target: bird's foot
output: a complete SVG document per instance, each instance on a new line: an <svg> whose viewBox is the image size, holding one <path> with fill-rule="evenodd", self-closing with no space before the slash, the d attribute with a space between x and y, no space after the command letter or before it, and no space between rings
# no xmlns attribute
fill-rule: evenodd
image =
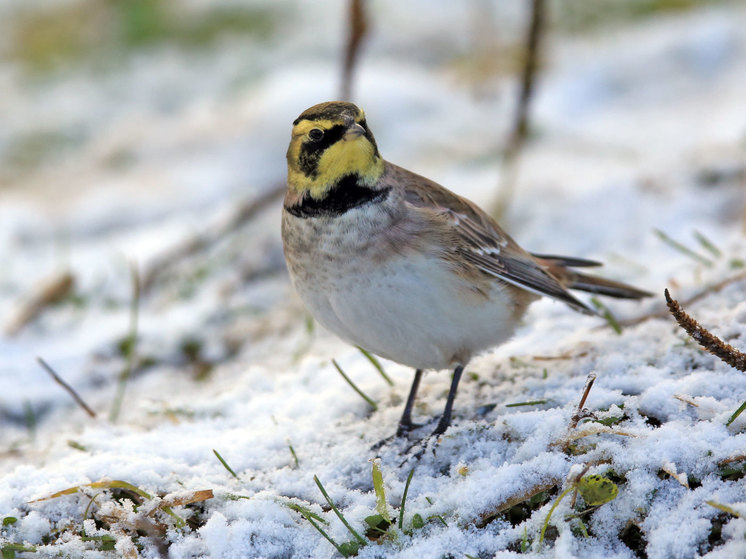
<svg viewBox="0 0 746 559"><path fill-rule="evenodd" d="M370 447L370 451L376 451L392 442L402 439L408 438L409 434L414 431L428 424L421 424L408 421L410 422L400 422L400 423L395 434L385 438L377 442Z"/></svg>

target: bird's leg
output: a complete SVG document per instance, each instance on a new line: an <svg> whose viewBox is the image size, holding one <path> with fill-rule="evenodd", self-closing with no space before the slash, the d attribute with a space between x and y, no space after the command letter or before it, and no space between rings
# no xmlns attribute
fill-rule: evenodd
<svg viewBox="0 0 746 559"><path fill-rule="evenodd" d="M398 437L407 435L411 430L420 426L420 425L412 423L412 412L416 396L423 372L423 369L417 369L409 392L403 413L400 420L396 435Z"/></svg>
<svg viewBox="0 0 746 559"><path fill-rule="evenodd" d="M452 410L458 386L464 367L463 365L458 365L454 371L453 376L444 411L436 428L433 432L431 436L437 436L443 434L450 425Z"/></svg>

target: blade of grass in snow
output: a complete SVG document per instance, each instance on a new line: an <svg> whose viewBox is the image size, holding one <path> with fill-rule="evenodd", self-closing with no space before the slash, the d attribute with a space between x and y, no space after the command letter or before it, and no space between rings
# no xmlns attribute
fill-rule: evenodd
<svg viewBox="0 0 746 559"><path fill-rule="evenodd" d="M153 496L136 486L128 482L121 480L102 480L100 481L71 487L57 492L49 496L33 500L32 503L55 499L63 496L77 493L83 487L89 487L97 489L125 489L134 493L147 500L152 500ZM174 519L176 527L180 528L186 525L186 521L167 506L159 506L159 508Z"/></svg>
<svg viewBox="0 0 746 559"><path fill-rule="evenodd" d="M132 263L131 268L132 294L130 313L130 324L126 348L126 355L127 361L124 369L120 375L116 394L112 406L109 419L113 424L117 421L121 410L127 383L133 371L136 353L136 347L138 331L138 324L139 306L141 291L139 271L136 263Z"/></svg>
<svg viewBox="0 0 746 559"><path fill-rule="evenodd" d="M722 252L706 237L700 232L695 230L694 235L698 242L711 254L716 258L720 258L722 256Z"/></svg>
<svg viewBox="0 0 746 559"><path fill-rule="evenodd" d="M544 540L546 530L548 526L551 517L554 511L560 503L565 496L575 489L575 485L573 484L561 493L553 504L548 513L543 523L542 528L540 533L539 544L539 548L540 550Z"/></svg>
<svg viewBox="0 0 746 559"><path fill-rule="evenodd" d="M377 458L372 460L372 477L376 499L376 510L385 521L390 524L391 522L391 517L387 506L382 474L380 467L381 460Z"/></svg>
<svg viewBox="0 0 746 559"><path fill-rule="evenodd" d="M401 503L398 522L400 530L403 530L403 521L406 501L410 484L412 480L414 473L415 469L413 467L410 472L406 481Z"/></svg>
<svg viewBox="0 0 746 559"><path fill-rule="evenodd" d="M664 242L676 250L689 257L709 267L713 267L713 262L692 250L675 240L659 229L654 229L654 233Z"/></svg>
<svg viewBox="0 0 746 559"><path fill-rule="evenodd" d="M217 458L224 467L234 478L239 479L241 479L239 477L223 458L220 454L216 449L213 449L213 452Z"/></svg>
<svg viewBox="0 0 746 559"><path fill-rule="evenodd" d="M315 474L314 476L314 480L325 499L334 512L348 530L358 542L361 546L365 546L368 543L355 531L332 501L319 479Z"/></svg>
<svg viewBox="0 0 746 559"><path fill-rule="evenodd" d="M709 500L705 503L715 508L725 512L739 518L744 518L743 514L729 506L721 504L711 500Z"/></svg>
<svg viewBox="0 0 746 559"><path fill-rule="evenodd" d="M366 357L390 386L394 386L394 382L392 380L385 372L382 366L376 357L371 354L361 347L360 346L356 346L359 351Z"/></svg>
<svg viewBox="0 0 746 559"><path fill-rule="evenodd" d="M591 302L601 313L602 317L606 320L609 325L614 331L617 335L622 333L622 329L620 325L616 319L606 305L601 302L598 298L592 296Z"/></svg>
<svg viewBox="0 0 746 559"><path fill-rule="evenodd" d="M314 513L303 507L290 503L286 503L287 506L299 513L328 541L330 542L341 555L346 557L347 555L336 541L331 538L315 521L315 519L327 524L326 521Z"/></svg>
<svg viewBox="0 0 746 559"><path fill-rule="evenodd" d="M324 524L329 524L329 522L309 509L291 501L279 500L278 498L278 502L292 510L301 514L305 517L305 516L309 516L320 522ZM247 498L249 497L238 496L243 498Z"/></svg>
<svg viewBox="0 0 746 559"><path fill-rule="evenodd" d="M448 525L441 515L432 515L428 518L436 518L446 527L448 527ZM429 497L425 497L427 502L431 505L433 504L433 500Z"/></svg>
<svg viewBox="0 0 746 559"><path fill-rule="evenodd" d="M741 413L745 410L746 410L746 401L744 401L738 409L731 415L726 424L726 426L730 426Z"/></svg>
<svg viewBox="0 0 746 559"><path fill-rule="evenodd" d="M287 442L288 447L293 459L295 468L299 467L299 461L296 453L292 445L288 439Z"/></svg>
<svg viewBox="0 0 746 559"><path fill-rule="evenodd" d="M337 370L352 388L372 407L374 411L377 411L377 404L369 397L358 388L354 383L345 373L336 361L337 360L332 359L333 364Z"/></svg>
<svg viewBox="0 0 746 559"><path fill-rule="evenodd" d="M519 403L506 404L505 408L506 407L515 407L524 406L541 405L545 404L549 401L545 400L535 400L537 401L517 402Z"/></svg>

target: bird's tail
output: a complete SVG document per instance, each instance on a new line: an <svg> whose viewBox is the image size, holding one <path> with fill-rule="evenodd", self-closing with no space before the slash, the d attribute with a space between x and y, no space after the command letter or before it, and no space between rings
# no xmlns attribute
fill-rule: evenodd
<svg viewBox="0 0 746 559"><path fill-rule="evenodd" d="M596 276L586 274L570 269L574 267L585 267L600 266L600 263L594 261L567 257L548 255L536 255L532 255L537 258L543 266L567 288L618 298L637 299L652 296L652 293L637 288L624 283Z"/></svg>

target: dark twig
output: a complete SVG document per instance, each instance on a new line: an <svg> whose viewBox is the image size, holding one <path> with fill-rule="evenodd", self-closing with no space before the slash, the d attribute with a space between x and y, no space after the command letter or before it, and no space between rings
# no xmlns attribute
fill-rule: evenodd
<svg viewBox="0 0 746 559"><path fill-rule="evenodd" d="M576 412L571 419L570 429L575 428L580 420L592 414L588 410L584 409L584 406L590 391L596 379L596 373L590 373L587 378L584 388L583 394L579 402Z"/></svg>
<svg viewBox="0 0 746 559"><path fill-rule="evenodd" d="M352 94L352 86L353 76L360 52L360 48L363 40L368 31L368 21L364 6L364 0L349 0L348 23L348 35L344 55L342 73L341 94L340 99L345 100L351 100Z"/></svg>
<svg viewBox="0 0 746 559"><path fill-rule="evenodd" d="M55 382L61 386L73 399L90 417L95 418L96 414L85 402L70 385L65 382L52 368L49 364L44 361L41 357L37 357L38 363L48 372Z"/></svg>
<svg viewBox="0 0 746 559"><path fill-rule="evenodd" d="M727 364L743 372L746 372L746 354L733 347L711 333L683 310L678 302L671 297L667 288L664 293L669 310L681 328L685 330L699 345L714 355Z"/></svg>
<svg viewBox="0 0 746 559"><path fill-rule="evenodd" d="M526 42L519 94L511 132L504 152L501 187L499 192L499 196L494 213L498 219L502 217L512 197L515 184L516 166L516 161L527 138L530 127L529 119L531 103L534 93L542 39L545 27L545 0L532 0L531 7L531 16L526 35Z"/></svg>
<svg viewBox="0 0 746 559"><path fill-rule="evenodd" d="M151 261L142 275L141 284L143 292L147 292L160 278L176 264L186 258L207 249L224 238L229 234L238 229L244 224L277 200L285 190L286 186L281 183L266 190L257 197L243 202L231 218L221 225L192 238L177 246L165 252Z"/></svg>

